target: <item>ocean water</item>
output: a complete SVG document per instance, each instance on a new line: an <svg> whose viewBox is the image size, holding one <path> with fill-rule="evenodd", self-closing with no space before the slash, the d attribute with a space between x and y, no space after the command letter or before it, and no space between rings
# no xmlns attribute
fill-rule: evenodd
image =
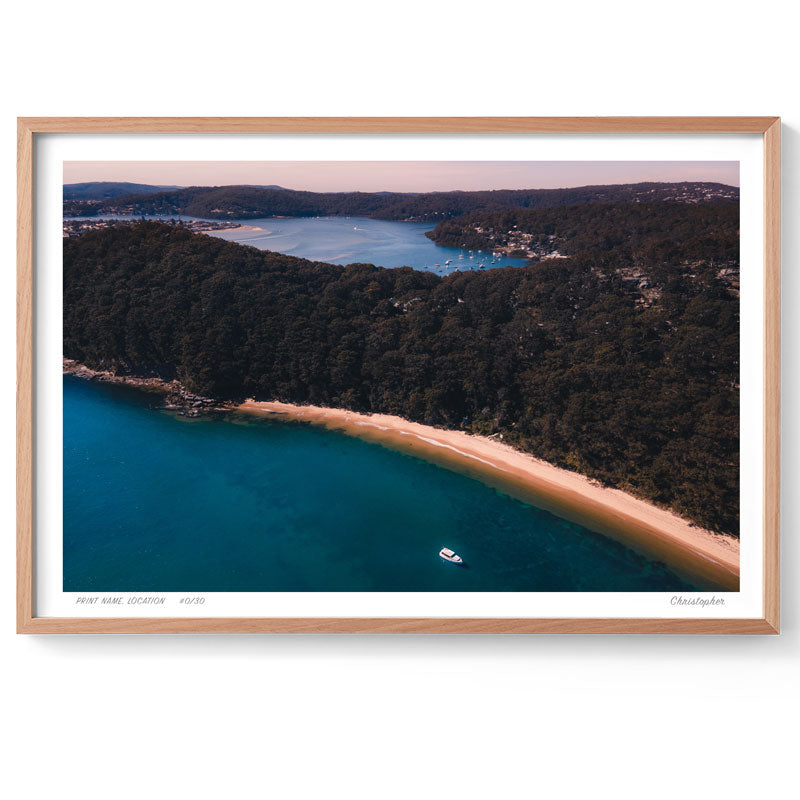
<svg viewBox="0 0 800 800"><path fill-rule="evenodd" d="M301 423L249 419L240 414L191 419L153 408L159 399L126 387L93 384L64 376L64 590L80 592L213 591L691 591L692 587L665 568L602 536L506 496L474 479L371 443ZM466 559L466 568L444 562L437 554L446 545Z"/></svg>
<svg viewBox="0 0 800 800"><path fill-rule="evenodd" d="M528 262L524 259L503 257L494 259L491 253L438 246L424 234L434 228L434 224L386 221L354 217L318 217L314 218L271 218L244 220L239 221L241 225L258 229L211 231L209 235L265 250L269 250L308 259L343 265L354 263L368 263L389 268L408 266L445 275L458 269L464 271L480 269L481 264L487 269L509 266L521 266ZM173 218L196 219L189 217L149 216L150 219L165 220Z"/></svg>

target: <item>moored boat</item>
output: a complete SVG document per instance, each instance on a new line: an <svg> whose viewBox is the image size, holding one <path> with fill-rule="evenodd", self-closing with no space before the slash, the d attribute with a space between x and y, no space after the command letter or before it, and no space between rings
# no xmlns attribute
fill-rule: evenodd
<svg viewBox="0 0 800 800"><path fill-rule="evenodd" d="M443 547L439 552L439 556L444 560L453 563L458 564L462 564L464 563L462 558L449 548Z"/></svg>

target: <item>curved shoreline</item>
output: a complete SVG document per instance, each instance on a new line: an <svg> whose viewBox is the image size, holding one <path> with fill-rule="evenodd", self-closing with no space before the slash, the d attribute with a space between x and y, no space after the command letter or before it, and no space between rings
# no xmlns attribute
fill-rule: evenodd
<svg viewBox="0 0 800 800"><path fill-rule="evenodd" d="M308 422L407 453L474 478L511 496L614 539L652 559L664 562L677 573L708 590L739 591L739 539L703 529L674 513L617 489L607 488L584 476L552 465L494 439L420 424L399 417L381 414L363 414L342 409L268 401L249 400L237 405L192 395L177 382L154 377L145 378L92 369L78 362L64 358L63 372L85 380L123 384L165 395L165 408L177 409L189 416L196 416L204 411L223 410Z"/></svg>
<svg viewBox="0 0 800 800"><path fill-rule="evenodd" d="M607 488L581 475L552 465L495 440L462 432L435 428L385 414L362 414L341 409L248 400L233 409L251 414L272 415L319 425L405 452L478 479L516 498L615 539L650 558L662 561L679 573L710 590L739 591L739 539L698 527L674 513L657 507L620 490Z"/></svg>

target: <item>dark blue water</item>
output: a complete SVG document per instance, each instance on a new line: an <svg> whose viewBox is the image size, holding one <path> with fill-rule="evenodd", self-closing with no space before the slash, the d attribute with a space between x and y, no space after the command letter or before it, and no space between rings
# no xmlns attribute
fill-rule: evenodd
<svg viewBox="0 0 800 800"><path fill-rule="evenodd" d="M502 256L494 257L491 252L471 251L438 246L424 234L434 228L433 224L386 221L353 217L324 217L320 218L266 218L239 221L245 230L210 231L209 234L226 240L308 259L343 265L354 263L369 263L388 268L407 266L444 275L457 270L472 270L524 265L526 260ZM174 217L151 216L150 219L169 219ZM196 219L189 217L175 217L182 219Z"/></svg>
<svg viewBox="0 0 800 800"><path fill-rule="evenodd" d="M512 499L475 480L381 446L304 424L224 418L188 419L149 407L158 399L125 387L92 384L66 376L64 382L64 591L679 591L692 589L665 568L604 537ZM465 558L467 569L441 561L438 550L447 545Z"/></svg>

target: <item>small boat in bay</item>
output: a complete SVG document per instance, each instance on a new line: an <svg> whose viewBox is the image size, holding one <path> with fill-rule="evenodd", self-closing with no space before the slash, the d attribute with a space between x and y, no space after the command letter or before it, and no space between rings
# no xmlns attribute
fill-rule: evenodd
<svg viewBox="0 0 800 800"><path fill-rule="evenodd" d="M460 565L464 563L462 558L449 548L444 547L439 551L439 555L443 560Z"/></svg>

